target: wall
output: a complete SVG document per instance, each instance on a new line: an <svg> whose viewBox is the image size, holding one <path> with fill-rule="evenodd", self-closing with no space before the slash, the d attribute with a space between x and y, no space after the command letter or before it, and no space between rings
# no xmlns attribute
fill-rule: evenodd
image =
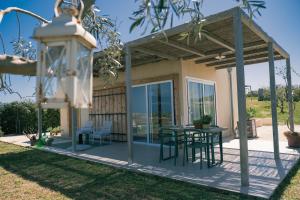
<svg viewBox="0 0 300 200"><path fill-rule="evenodd" d="M172 61L164 61L156 63L148 64L143 65L135 67L132 68L132 80L133 84L140 84L144 82L143 80L151 79L156 80L158 76L159 77L165 76L173 74L178 74L181 66L180 61L176 60ZM121 72L117 80L113 81L111 85L105 85L103 81L99 78L94 78L94 89L102 89L110 87L115 87L119 85L124 85L125 79L125 73Z"/></svg>
<svg viewBox="0 0 300 200"><path fill-rule="evenodd" d="M157 63L148 64L132 68L132 85L165 80L174 80L174 98L176 118L177 124L188 124L187 89L187 77L191 77L216 82L216 95L217 117L217 123L219 126L228 128L224 135L232 135L230 103L230 86L228 73L226 69L216 70L213 68L209 68L204 65L195 64L193 60L185 61L187 60L179 60L175 61L164 61ZM94 78L94 90L117 87L124 84L125 77L125 73L121 72L118 79L114 81L111 85L106 85L98 78ZM235 125L238 117L237 106L237 98L236 93L237 89L236 84L236 73L234 68L232 71L232 75L234 111L234 123ZM81 117L80 122L82 126L88 118L88 114L86 111L81 113Z"/></svg>
<svg viewBox="0 0 300 200"><path fill-rule="evenodd" d="M228 74L227 69L215 70L214 68L210 68L203 65L196 64L191 60L187 61L181 60L182 69L181 73L182 91L181 99L183 111L183 124L188 124L188 108L187 85L187 79L192 78L215 82L216 88L216 100L217 120L217 124L222 127L228 128L228 131L225 132L224 135L229 135L233 134L231 130L232 130L231 123L230 95L230 87L229 78ZM235 70L232 71L234 102L234 110L237 111L237 103L235 74ZM235 115L235 122L237 118L237 112Z"/></svg>

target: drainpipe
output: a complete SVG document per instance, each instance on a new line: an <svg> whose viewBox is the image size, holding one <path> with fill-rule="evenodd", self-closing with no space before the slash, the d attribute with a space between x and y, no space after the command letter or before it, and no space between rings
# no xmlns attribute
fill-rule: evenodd
<svg viewBox="0 0 300 200"><path fill-rule="evenodd" d="M233 97L233 93L232 89L233 91L232 82L232 68L227 68L229 83L229 90L230 106L230 115L231 131L232 133L235 137L234 130L234 112Z"/></svg>

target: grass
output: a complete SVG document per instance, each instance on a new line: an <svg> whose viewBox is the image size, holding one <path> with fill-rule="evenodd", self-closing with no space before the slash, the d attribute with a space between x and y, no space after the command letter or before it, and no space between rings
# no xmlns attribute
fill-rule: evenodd
<svg viewBox="0 0 300 200"><path fill-rule="evenodd" d="M225 199L231 200L238 199L248 199L248 196L241 196L235 193L209 189L205 187L201 187L191 184L154 176L131 172L126 170L118 169L104 165L47 152L35 149L25 148L0 142L0 182L1 194L0 199L64 199Z"/></svg>
<svg viewBox="0 0 300 200"><path fill-rule="evenodd" d="M271 102L269 101L258 101L257 98L252 98L248 97L247 100L247 108L249 108L251 107L256 109L256 113L255 117L258 118L271 118ZM285 124L288 118L288 107L287 103L285 103L284 108L285 113L280 113L279 108L277 108L278 120L279 123L281 124ZM295 122L295 124L300 124L300 102L296 102L296 107L294 116Z"/></svg>
<svg viewBox="0 0 300 200"><path fill-rule="evenodd" d="M118 169L104 165L82 160L34 149L21 147L5 143L0 142L0 184L1 194L0 199L10 200L11 199L188 199L221 199L225 200L246 199L257 199L257 198L200 186L155 176L132 172L122 169ZM272 199L300 199L299 189L300 187L300 162L293 170L276 192Z"/></svg>

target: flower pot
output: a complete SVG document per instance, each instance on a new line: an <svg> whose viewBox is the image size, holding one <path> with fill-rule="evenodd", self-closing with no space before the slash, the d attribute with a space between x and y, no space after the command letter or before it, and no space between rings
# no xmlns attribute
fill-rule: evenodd
<svg viewBox="0 0 300 200"><path fill-rule="evenodd" d="M206 129L208 129L210 126L210 124L203 124L203 128Z"/></svg>
<svg viewBox="0 0 300 200"><path fill-rule="evenodd" d="M290 131L286 131L285 133L284 131L284 134L286 137L288 141L288 146L292 148L300 148L300 135L298 134L294 134Z"/></svg>
<svg viewBox="0 0 300 200"><path fill-rule="evenodd" d="M30 145L33 146L36 144L37 140L35 139L30 139Z"/></svg>
<svg viewBox="0 0 300 200"><path fill-rule="evenodd" d="M203 124L194 124L194 127L197 129L202 129L203 128Z"/></svg>

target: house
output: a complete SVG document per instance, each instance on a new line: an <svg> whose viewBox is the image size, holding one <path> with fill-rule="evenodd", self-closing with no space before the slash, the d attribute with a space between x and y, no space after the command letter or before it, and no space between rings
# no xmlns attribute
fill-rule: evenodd
<svg viewBox="0 0 300 200"><path fill-rule="evenodd" d="M274 140L274 155L275 159L279 158L278 135L276 104L274 61L286 59L287 68L290 115L290 123L293 127L293 120L290 67L290 58L288 53L272 38L259 27L242 9L238 7L207 17L204 26L201 40L196 40L198 36L192 35L186 39L182 39L182 34L191 31L194 27L190 22L167 30L163 33L157 33L126 43L125 48L125 70L120 72L119 78L109 86L95 77L94 82L93 106L91 110L79 110L78 115L78 126L82 126L88 119L93 120L96 128L100 127L105 119L113 121L113 140L118 141L127 141L129 154L128 159L132 163L132 153L131 142L137 142L147 144L156 144L158 140L158 128L163 126L191 124L195 120L206 114L213 116L213 123L219 126L228 128L223 136L231 136L239 121L241 167L242 185L249 185L248 152L246 130L246 109L244 65L248 65L269 62L270 84L272 106L272 120ZM68 108L61 110L62 129L69 130L68 117ZM96 52L95 57L100 56Z"/></svg>

